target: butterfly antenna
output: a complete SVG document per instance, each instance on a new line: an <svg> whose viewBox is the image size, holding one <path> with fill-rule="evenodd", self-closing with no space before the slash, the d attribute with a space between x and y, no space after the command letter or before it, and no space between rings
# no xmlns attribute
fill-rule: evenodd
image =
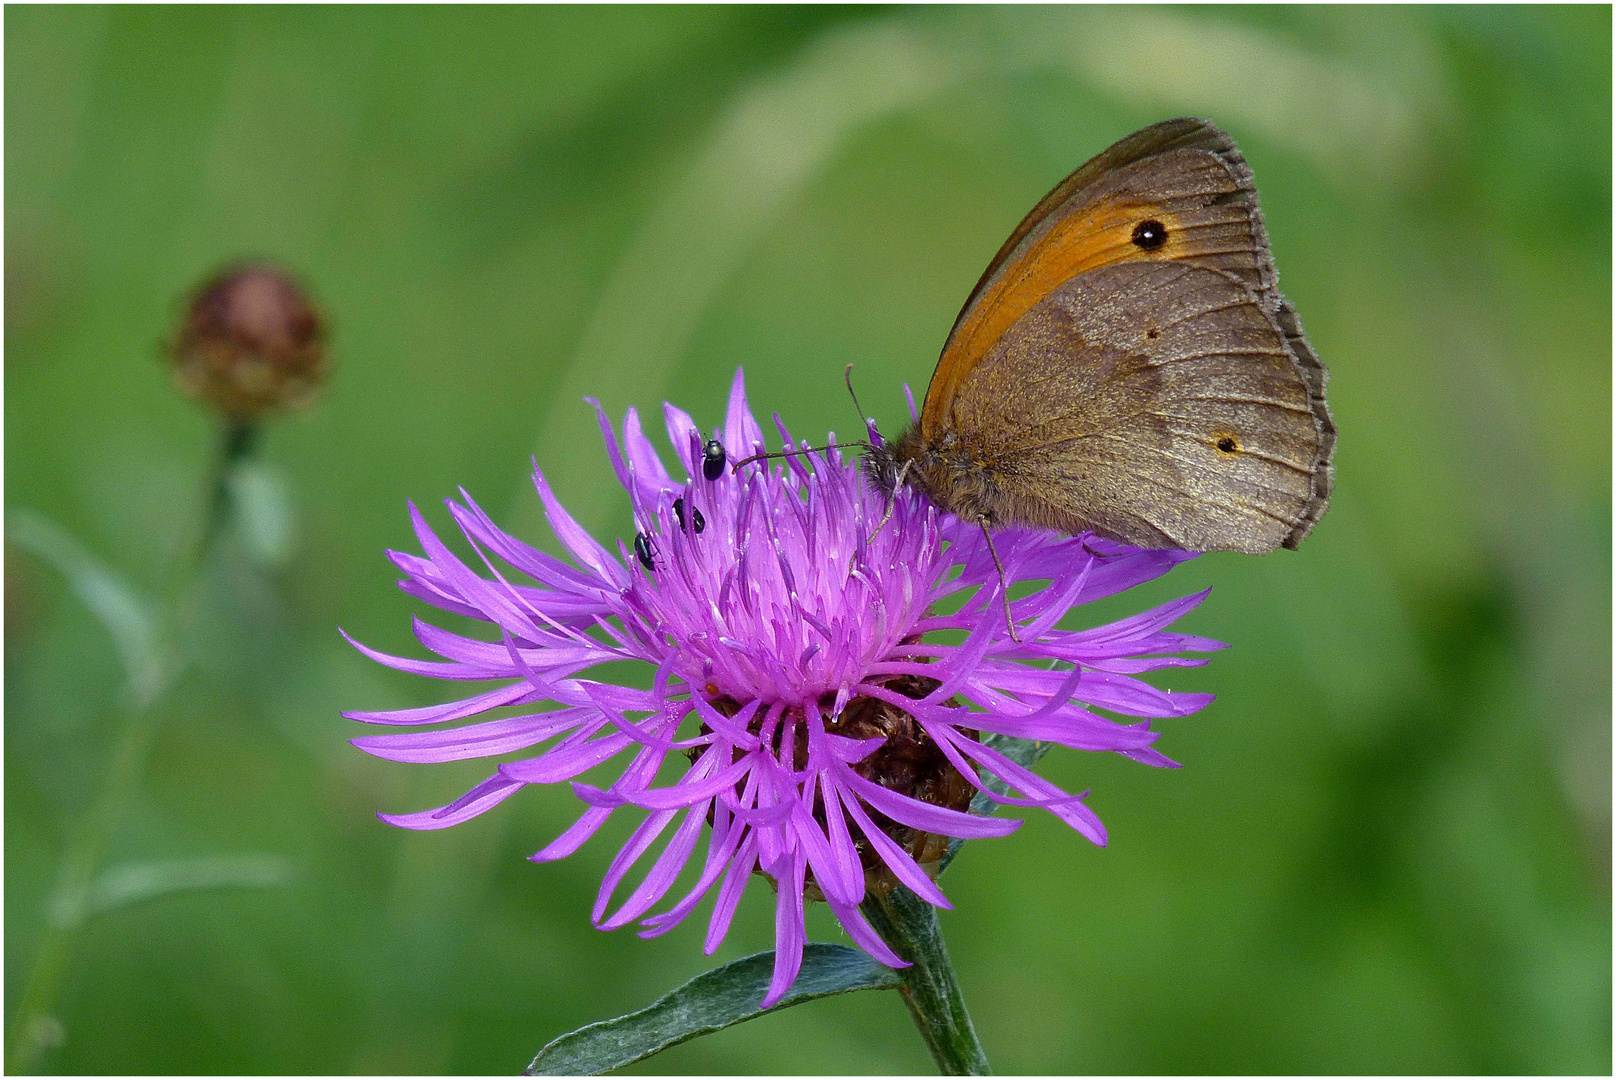
<svg viewBox="0 0 1616 1080"><path fill-rule="evenodd" d="M996 551L986 519L979 519L978 523L981 529L989 551L998 572L1005 619L1010 639L1020 645L1020 639L1017 635L1011 612L1007 585L1003 566Z"/></svg>
<svg viewBox="0 0 1616 1080"><path fill-rule="evenodd" d="M855 406L860 415L861 425L867 429L869 425L869 419L856 397L851 380L851 374L854 365L850 363L844 368L844 381Z"/></svg>
<svg viewBox="0 0 1616 1080"><path fill-rule="evenodd" d="M737 461L732 471L738 473L742 467L755 461L788 457L796 455L850 447L862 447L868 449L872 448L866 440L847 443L833 443L817 448L804 445L796 448L774 452L759 453Z"/></svg>

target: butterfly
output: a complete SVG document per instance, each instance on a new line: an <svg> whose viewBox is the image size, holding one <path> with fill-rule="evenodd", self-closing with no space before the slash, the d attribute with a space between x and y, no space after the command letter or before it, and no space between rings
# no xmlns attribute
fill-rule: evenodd
<svg viewBox="0 0 1616 1080"><path fill-rule="evenodd" d="M1097 536L1135 547L1258 553L1298 546L1328 507L1336 429L1324 397L1327 372L1308 343L1294 307L1280 294L1251 172L1230 136L1204 120L1178 117L1128 135L1072 173L1039 202L1005 241L967 299L944 345L917 421L890 443L875 438L863 464L873 484L889 496L905 485L962 520L979 524L992 551L991 527L1029 526Z"/></svg>

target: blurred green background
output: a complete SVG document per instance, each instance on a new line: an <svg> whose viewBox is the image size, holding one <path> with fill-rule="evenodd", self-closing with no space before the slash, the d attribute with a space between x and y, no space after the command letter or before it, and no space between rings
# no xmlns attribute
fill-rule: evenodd
<svg viewBox="0 0 1616 1080"><path fill-rule="evenodd" d="M1159 725L1179 772L1057 750L1043 771L1089 798L1112 832L1100 851L1043 815L1006 840L970 844L943 883L958 907L942 921L987 1054L1000 1072L1608 1072L1611 1067L1611 13L1607 7L1390 9L10 8L5 17L5 504L45 514L147 595L169 587L200 531L216 421L175 391L159 354L190 288L225 261L267 255L303 275L332 321L335 373L323 401L268 433L261 475L290 494L294 545L267 564L236 537L209 560L192 665L153 709L161 728L101 866L132 874L216 855L258 858L274 887L176 891L94 915L79 934L51 1013L42 1067L57 1072L516 1072L555 1034L641 1005L702 969L704 916L653 942L591 930L587 911L624 824L556 866L524 862L576 813L569 791L530 789L472 824L408 835L372 815L440 805L486 770L378 762L351 748L339 710L438 703L457 689L381 670L339 640L338 624L380 648L420 656L385 548L414 549L404 499L449 529L439 500L463 484L505 526L549 544L527 476L534 453L581 520L609 538L630 528L582 396L650 409L670 397L710 427L739 364L761 412L778 409L801 434L854 427L839 372L855 361L865 404L896 429L904 380L921 391L956 310L1003 236L1058 178L1120 136L1169 115L1202 114L1231 131L1256 170L1282 280L1327 365L1341 437L1333 508L1299 553L1209 556L1071 621L1098 621L1212 584L1212 598L1185 625L1233 647L1162 684L1219 694L1203 714ZM93 801L127 705L113 643L48 564L9 544L5 564L5 1010L14 1018L71 832ZM931 1063L895 994L863 994L810 1004L679 1047L641 1067L650 1072L930 1072ZM755 881L720 960L771 947L772 896ZM837 940L821 907L811 935Z"/></svg>

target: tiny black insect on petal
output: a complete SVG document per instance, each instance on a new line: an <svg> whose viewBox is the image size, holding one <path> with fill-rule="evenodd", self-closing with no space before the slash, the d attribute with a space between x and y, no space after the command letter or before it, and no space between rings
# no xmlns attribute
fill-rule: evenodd
<svg viewBox="0 0 1616 1080"><path fill-rule="evenodd" d="M722 474L726 461L725 449L717 439L710 439L705 444L703 449L702 470L704 477L709 481L716 481Z"/></svg>
<svg viewBox="0 0 1616 1080"><path fill-rule="evenodd" d="M684 499L682 497L675 500L673 504L673 510L680 529L684 531L687 527L686 523ZM705 528L705 520L698 507L692 507L692 522L695 533L700 534Z"/></svg>
<svg viewBox="0 0 1616 1080"><path fill-rule="evenodd" d="M1154 250L1160 248L1167 240L1167 228L1159 221L1153 219L1140 222L1134 229L1132 235L1132 241L1135 245L1144 250Z"/></svg>
<svg viewBox="0 0 1616 1080"><path fill-rule="evenodd" d="M648 571L654 571L653 551L652 542L647 533L641 532L636 535L634 542L634 548L636 556L644 568Z"/></svg>

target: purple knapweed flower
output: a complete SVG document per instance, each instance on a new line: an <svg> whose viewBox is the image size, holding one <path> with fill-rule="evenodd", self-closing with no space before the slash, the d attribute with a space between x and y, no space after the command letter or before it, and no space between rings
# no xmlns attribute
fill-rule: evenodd
<svg viewBox="0 0 1616 1080"><path fill-rule="evenodd" d="M1149 718L1182 716L1204 707L1211 695L1166 693L1134 677L1148 669L1204 663L1167 654L1216 649L1220 643L1167 630L1203 593L1088 631L1056 628L1070 609L1162 575L1189 554L1129 549L1099 539L1012 528L995 534L1006 582L1044 584L1011 604L1019 641L1007 634L998 573L978 527L956 521L906 489L888 505L834 448L732 470L728 464L765 449L738 371L715 447L680 409L664 406L679 476L670 475L630 409L620 439L602 413L599 420L612 466L632 501L638 536L611 553L569 517L536 467L533 482L570 565L501 532L465 493L447 507L483 566L473 570L438 539L412 504L410 513L425 557L391 552L406 592L441 609L492 624L498 640L475 640L415 621L417 639L442 661L411 660L355 646L386 666L446 680L510 680L508 685L440 706L344 715L376 725L452 724L508 706L544 708L462 726L354 739L363 751L397 762L437 762L510 754L556 739L544 752L508 761L447 807L381 818L411 830L448 828L489 810L525 785L569 781L585 807L578 821L531 858L540 863L571 855L620 807L649 812L609 867L591 917L602 930L640 920L642 938L671 931L716 887L705 951L719 947L751 875L763 873L777 888L776 965L764 1005L776 1003L798 975L804 943L804 899L824 899L854 942L885 965L903 965L858 911L867 891L902 883L939 908L951 906L930 876L951 838L1002 837L1021 822L966 813L972 797L993 776L1021 797L987 793L996 803L1046 808L1098 845L1107 834L1087 805L984 743L988 732L1125 755L1153 766L1174 764L1154 749ZM630 659L650 664L649 690L582 677L595 666ZM680 901L649 917L685 867L707 832L700 875ZM669 828L673 833L633 891L611 910L623 879ZM627 761L616 781L599 788L574 779L619 754ZM1095 709L1142 720L1119 724Z"/></svg>

